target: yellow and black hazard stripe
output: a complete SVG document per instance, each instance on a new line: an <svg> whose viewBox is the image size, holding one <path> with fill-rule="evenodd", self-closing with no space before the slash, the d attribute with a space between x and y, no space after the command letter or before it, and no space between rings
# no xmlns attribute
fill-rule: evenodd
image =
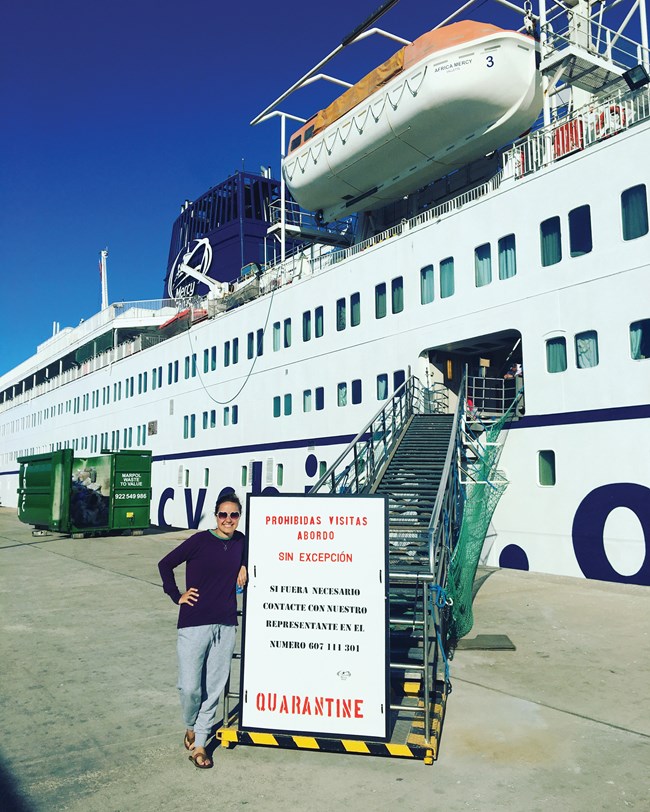
<svg viewBox="0 0 650 812"><path fill-rule="evenodd" d="M422 760L426 763L433 763L437 750L437 744L432 741L427 745L423 736L416 736L412 743L403 744L360 740L304 736L256 731L242 731L234 727L222 727L217 732L217 737L223 747L229 747L236 744L277 747L287 749L302 749L334 753L341 753L417 759Z"/></svg>

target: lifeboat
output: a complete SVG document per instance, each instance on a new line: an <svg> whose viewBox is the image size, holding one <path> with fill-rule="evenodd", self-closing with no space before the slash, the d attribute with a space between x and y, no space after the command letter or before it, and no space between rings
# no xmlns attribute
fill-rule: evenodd
<svg viewBox="0 0 650 812"><path fill-rule="evenodd" d="M537 69L537 42L529 36L483 23L464 21L427 32L371 72L293 133L282 168L289 191L303 209L319 212L325 222L391 202L516 139L533 124L542 107L541 77Z"/></svg>

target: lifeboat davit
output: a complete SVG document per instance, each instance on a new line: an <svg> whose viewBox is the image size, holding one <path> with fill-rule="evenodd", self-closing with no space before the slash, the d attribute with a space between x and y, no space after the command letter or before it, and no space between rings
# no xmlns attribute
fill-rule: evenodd
<svg viewBox="0 0 650 812"><path fill-rule="evenodd" d="M514 140L534 123L542 107L541 77L537 69L537 43L532 37L484 23L463 21L427 32L363 78L293 134L282 170L293 197L305 210L320 211L326 223L354 212L374 208L401 197Z"/></svg>

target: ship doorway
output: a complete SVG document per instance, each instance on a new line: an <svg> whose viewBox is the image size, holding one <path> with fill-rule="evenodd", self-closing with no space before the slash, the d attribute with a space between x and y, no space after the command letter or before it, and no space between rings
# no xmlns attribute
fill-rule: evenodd
<svg viewBox="0 0 650 812"><path fill-rule="evenodd" d="M430 389L444 389L447 395L449 412L455 411L458 401L458 395L463 376L467 375L467 388L468 406L484 417L495 417L507 410L524 386L524 351L521 333L516 330L505 330L500 332L471 337L427 348L420 355L421 368L420 375L423 384ZM517 410L519 416L523 413L524 405L522 400Z"/></svg>

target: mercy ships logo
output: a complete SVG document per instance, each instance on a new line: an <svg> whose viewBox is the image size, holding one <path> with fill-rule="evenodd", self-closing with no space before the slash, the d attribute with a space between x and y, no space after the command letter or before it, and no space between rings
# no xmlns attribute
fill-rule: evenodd
<svg viewBox="0 0 650 812"><path fill-rule="evenodd" d="M205 281L208 277L208 272L212 262L212 248L207 238L194 239L179 252L172 265L168 277L168 296L173 299L187 299L195 295L198 284Z"/></svg>

